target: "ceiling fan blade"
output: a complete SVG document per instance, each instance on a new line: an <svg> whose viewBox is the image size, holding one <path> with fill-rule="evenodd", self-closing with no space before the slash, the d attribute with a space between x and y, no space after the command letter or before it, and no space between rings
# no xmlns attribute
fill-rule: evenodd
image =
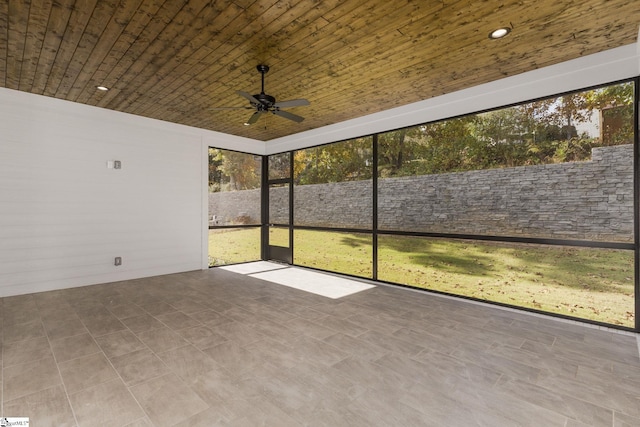
<svg viewBox="0 0 640 427"><path fill-rule="evenodd" d="M274 105L274 107L283 108L295 107L300 106L305 106L310 105L309 101L305 99L296 99L292 100L277 102Z"/></svg>
<svg viewBox="0 0 640 427"><path fill-rule="evenodd" d="M245 124L250 125L255 123L263 112L257 111L256 112L252 114Z"/></svg>
<svg viewBox="0 0 640 427"><path fill-rule="evenodd" d="M246 106L244 107L216 107L208 109L211 111L227 110L244 109L254 109L254 107Z"/></svg>
<svg viewBox="0 0 640 427"><path fill-rule="evenodd" d="M273 113L274 114L279 116L299 123L303 121L304 117L299 116L285 111L278 110L274 110Z"/></svg>
<svg viewBox="0 0 640 427"><path fill-rule="evenodd" d="M247 99L252 103L257 104L261 104L261 102L249 93L237 90L236 93L241 96L242 96Z"/></svg>

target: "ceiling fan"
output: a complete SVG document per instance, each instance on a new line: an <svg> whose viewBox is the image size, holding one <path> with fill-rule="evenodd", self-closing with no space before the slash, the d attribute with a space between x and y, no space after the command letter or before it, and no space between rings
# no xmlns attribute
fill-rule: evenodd
<svg viewBox="0 0 640 427"><path fill-rule="evenodd" d="M276 102L276 98L264 92L264 81L265 75L269 70L269 66L265 65L259 65L255 68L261 73L261 93L253 95L246 92L240 91L236 91L237 94L245 98L250 102L251 106L241 107L225 107L213 108L213 110L240 109L252 109L256 111L250 116L245 125L250 125L256 122L262 114L269 113L300 123L305 118L282 110L282 108L287 108L310 105L309 101L305 99L298 99Z"/></svg>

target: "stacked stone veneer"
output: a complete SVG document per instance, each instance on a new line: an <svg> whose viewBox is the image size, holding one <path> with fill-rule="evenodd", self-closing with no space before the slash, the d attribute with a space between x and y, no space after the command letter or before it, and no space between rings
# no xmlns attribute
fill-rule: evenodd
<svg viewBox="0 0 640 427"><path fill-rule="evenodd" d="M379 229L464 234L540 237L628 242L633 241L633 148L631 144L593 149L591 161L485 170L455 173L383 179L379 179L378 210ZM372 229L372 181L356 181L352 182L295 186L295 225L301 225ZM251 217L254 222L259 222L260 208L260 190L209 194L210 215L215 215L219 224L229 224L241 217ZM287 188L271 189L270 222L286 223L288 217Z"/></svg>

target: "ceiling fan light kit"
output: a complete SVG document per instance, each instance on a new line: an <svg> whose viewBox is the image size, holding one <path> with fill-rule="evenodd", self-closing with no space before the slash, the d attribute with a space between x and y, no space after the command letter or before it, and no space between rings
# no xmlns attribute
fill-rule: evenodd
<svg viewBox="0 0 640 427"><path fill-rule="evenodd" d="M261 76L261 93L253 95L243 91L236 91L237 94L247 99L250 103L252 107L222 107L216 109L254 109L255 111L244 124L250 125L256 122L263 113L270 113L297 122L302 122L305 118L282 110L282 108L287 108L310 105L309 101L305 99L297 99L277 102L275 97L265 93L264 88L264 83L265 75L269 70L269 66L261 64L256 67Z"/></svg>

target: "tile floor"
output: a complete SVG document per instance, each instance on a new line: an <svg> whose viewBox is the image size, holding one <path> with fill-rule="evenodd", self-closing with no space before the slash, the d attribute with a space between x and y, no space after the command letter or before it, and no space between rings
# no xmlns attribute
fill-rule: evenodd
<svg viewBox="0 0 640 427"><path fill-rule="evenodd" d="M640 426L640 362L637 337L397 288L380 286L339 299L332 299L215 268L209 270L14 297L2 298L2 415L30 417L31 427L54 426L190 426L561 426Z"/></svg>

